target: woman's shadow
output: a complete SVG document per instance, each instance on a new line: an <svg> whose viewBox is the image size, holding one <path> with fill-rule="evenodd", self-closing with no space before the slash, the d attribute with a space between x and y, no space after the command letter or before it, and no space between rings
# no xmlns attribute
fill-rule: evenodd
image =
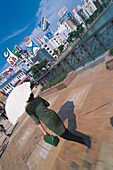
<svg viewBox="0 0 113 170"><path fill-rule="evenodd" d="M67 119L68 119L68 130L75 135L83 137L88 137L89 139L90 136L84 134L76 130L77 129L76 116L74 113L74 106L75 108L73 101L68 101L63 105L62 106L60 109L58 113L59 116L63 122Z"/></svg>

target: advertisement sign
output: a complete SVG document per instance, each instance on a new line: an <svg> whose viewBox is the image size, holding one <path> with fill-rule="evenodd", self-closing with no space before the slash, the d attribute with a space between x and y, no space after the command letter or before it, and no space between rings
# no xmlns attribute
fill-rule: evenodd
<svg viewBox="0 0 113 170"><path fill-rule="evenodd" d="M7 62L12 66L16 65L15 64L18 60L18 59L7 47L7 51L4 52L4 56L7 57Z"/></svg>
<svg viewBox="0 0 113 170"><path fill-rule="evenodd" d="M82 15L84 12L80 5L78 5L77 8L80 12Z"/></svg>
<svg viewBox="0 0 113 170"><path fill-rule="evenodd" d="M45 35L49 40L55 36L50 32L46 33Z"/></svg>
<svg viewBox="0 0 113 170"><path fill-rule="evenodd" d="M73 7L71 10L74 15L76 15L77 12L75 8Z"/></svg>
<svg viewBox="0 0 113 170"><path fill-rule="evenodd" d="M37 36L36 38L40 44L43 44L42 40Z"/></svg>
<svg viewBox="0 0 113 170"><path fill-rule="evenodd" d="M40 30L44 30L43 31L47 30L50 24L47 20L47 19L43 17L38 26L42 29Z"/></svg>
<svg viewBox="0 0 113 170"><path fill-rule="evenodd" d="M37 52L40 48L34 41L29 38L25 37L24 36L24 40L26 43L27 48L34 54L38 53Z"/></svg>
<svg viewBox="0 0 113 170"><path fill-rule="evenodd" d="M19 53L20 52L23 50L17 45L16 44L12 52L17 56Z"/></svg>
<svg viewBox="0 0 113 170"><path fill-rule="evenodd" d="M4 97L3 96L3 93L1 91L0 93L0 98Z"/></svg>
<svg viewBox="0 0 113 170"><path fill-rule="evenodd" d="M58 14L60 17L61 18L65 15L67 11L68 11L66 7L64 6L58 13Z"/></svg>
<svg viewBox="0 0 113 170"><path fill-rule="evenodd" d="M44 35L44 40L46 44L48 41L47 37Z"/></svg>
<svg viewBox="0 0 113 170"><path fill-rule="evenodd" d="M69 17L70 17L71 19L72 15L69 11L68 16Z"/></svg>
<svg viewBox="0 0 113 170"><path fill-rule="evenodd" d="M13 68L10 67L4 71L3 74L6 76L13 71Z"/></svg>

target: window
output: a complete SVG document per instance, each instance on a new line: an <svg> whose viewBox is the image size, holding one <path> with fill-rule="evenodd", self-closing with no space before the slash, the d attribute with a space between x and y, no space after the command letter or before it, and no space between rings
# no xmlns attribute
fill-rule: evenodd
<svg viewBox="0 0 113 170"><path fill-rule="evenodd" d="M51 49L50 52L51 53L52 53Z"/></svg>
<svg viewBox="0 0 113 170"><path fill-rule="evenodd" d="M47 47L47 45L43 46L46 47Z"/></svg>
<svg viewBox="0 0 113 170"><path fill-rule="evenodd" d="M49 50L49 48L46 49Z"/></svg>

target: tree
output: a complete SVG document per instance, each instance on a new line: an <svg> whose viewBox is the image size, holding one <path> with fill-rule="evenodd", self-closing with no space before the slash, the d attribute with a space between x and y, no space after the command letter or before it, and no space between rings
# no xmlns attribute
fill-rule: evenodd
<svg viewBox="0 0 113 170"><path fill-rule="evenodd" d="M58 48L60 52L62 52L64 48L64 45L60 45Z"/></svg>
<svg viewBox="0 0 113 170"><path fill-rule="evenodd" d="M67 40L69 43L72 42L72 37L69 36Z"/></svg>
<svg viewBox="0 0 113 170"><path fill-rule="evenodd" d="M45 68L48 62L48 61L49 60L45 59L43 60L39 63L31 67L30 71L31 71L34 78L40 75L40 72L37 71L40 70L43 71L42 68ZM38 67L38 70L37 69Z"/></svg>
<svg viewBox="0 0 113 170"><path fill-rule="evenodd" d="M53 55L58 55L58 51L56 50L55 49Z"/></svg>

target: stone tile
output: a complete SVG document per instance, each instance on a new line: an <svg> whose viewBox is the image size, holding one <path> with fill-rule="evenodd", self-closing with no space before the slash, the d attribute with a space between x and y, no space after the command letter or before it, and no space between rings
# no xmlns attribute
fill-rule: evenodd
<svg viewBox="0 0 113 170"><path fill-rule="evenodd" d="M92 164L89 162L85 160L83 160L82 165L82 167L88 169L86 170L91 170L91 168Z"/></svg>

